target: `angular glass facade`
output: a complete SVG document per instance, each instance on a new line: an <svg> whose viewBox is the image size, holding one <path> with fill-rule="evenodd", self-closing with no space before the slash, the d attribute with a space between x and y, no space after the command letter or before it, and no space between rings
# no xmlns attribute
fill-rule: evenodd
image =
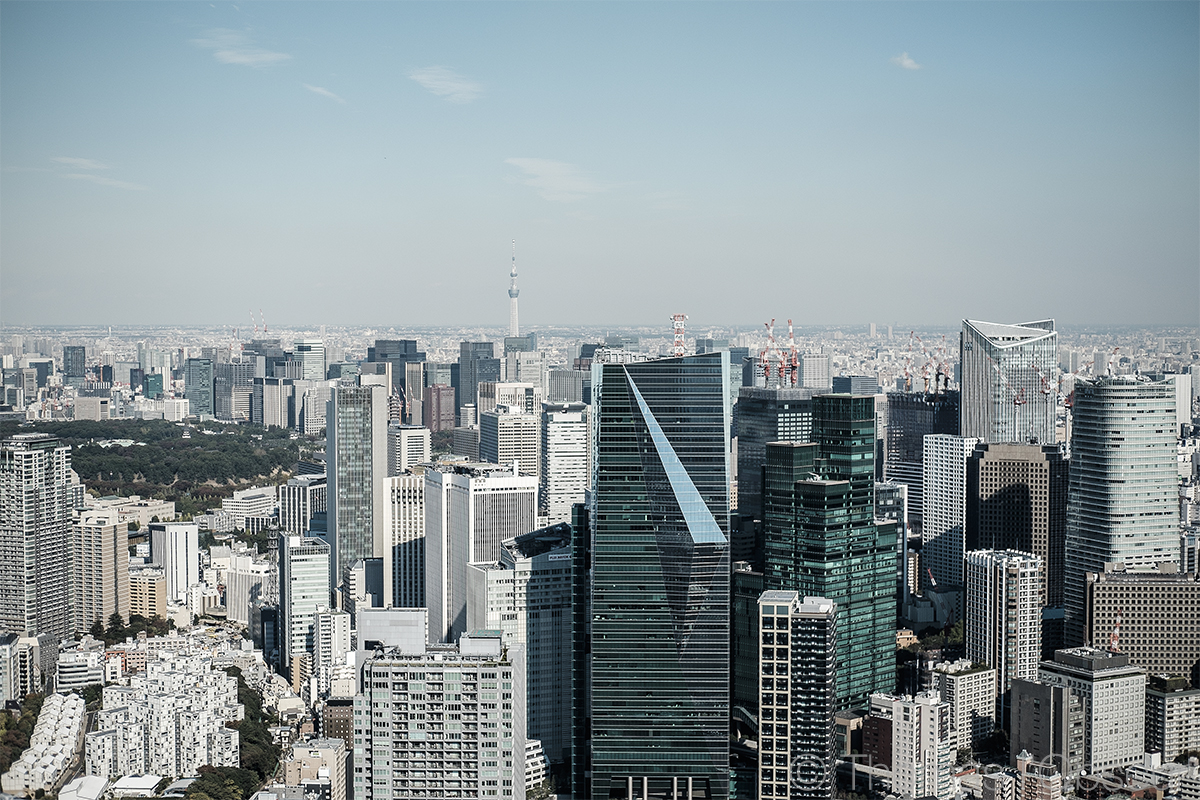
<svg viewBox="0 0 1200 800"><path fill-rule="evenodd" d="M874 521L874 398L869 396L825 395L814 398L814 443L781 442L768 444L763 483L765 556L764 587L768 590L796 591L803 596L821 596L837 603L840 613L837 651L838 675L835 705L840 709L864 708L871 692L893 691L896 617L896 523Z"/></svg>
<svg viewBox="0 0 1200 800"><path fill-rule="evenodd" d="M1057 337L1053 319L1015 324L999 324L964 319L960 337L961 435L991 443L1030 442L1052 445L1055 441L1056 390L1049 381L1057 364Z"/></svg>
<svg viewBox="0 0 1200 800"><path fill-rule="evenodd" d="M729 410L727 353L720 352L638 363L593 365L597 390L595 490L589 512L589 545L576 551L591 557L590 591L578 598L589 606L590 635L576 626L576 635L590 639L590 691L577 699L576 796L598 798L727 798L729 790ZM590 717L590 731L580 722ZM576 671L576 683L587 678Z"/></svg>

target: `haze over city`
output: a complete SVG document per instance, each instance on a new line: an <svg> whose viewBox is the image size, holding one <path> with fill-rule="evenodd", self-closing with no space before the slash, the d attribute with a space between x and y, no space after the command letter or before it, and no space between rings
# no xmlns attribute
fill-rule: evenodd
<svg viewBox="0 0 1200 800"><path fill-rule="evenodd" d="M1200 307L1197 4L445 4L11 3L0 4L0 325L163 324L246 326L248 308L261 309L278 325L503 325L511 241L516 238L525 325L646 325L683 310L705 325L753 325L783 314L812 325L902 321L953 328L959 319L1057 319L1060 324L1195 325Z"/></svg>

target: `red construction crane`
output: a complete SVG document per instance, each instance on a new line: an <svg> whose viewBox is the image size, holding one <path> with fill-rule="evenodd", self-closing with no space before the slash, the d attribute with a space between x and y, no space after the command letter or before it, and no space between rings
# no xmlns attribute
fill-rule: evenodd
<svg viewBox="0 0 1200 800"><path fill-rule="evenodd" d="M685 342L685 322L688 318L687 314L677 313L672 315L673 329L673 348L672 352L674 357L681 357L686 355Z"/></svg>

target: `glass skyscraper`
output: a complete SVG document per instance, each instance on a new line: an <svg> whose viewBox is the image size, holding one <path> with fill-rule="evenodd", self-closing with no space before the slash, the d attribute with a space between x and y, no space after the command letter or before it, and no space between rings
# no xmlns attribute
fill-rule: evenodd
<svg viewBox="0 0 1200 800"><path fill-rule="evenodd" d="M894 662L896 619L896 523L874 521L874 463L875 417L873 396L824 395L813 398L813 443L779 442L767 444L763 489L763 514L765 549L764 588L827 598L839 607L838 670L835 703L838 709L864 708L871 693L895 689Z"/></svg>
<svg viewBox="0 0 1200 800"><path fill-rule="evenodd" d="M578 682L588 680L585 669L576 669L576 798L727 798L729 791L729 406L727 353L715 353L632 363L593 363L593 385L596 389L596 479L587 524L577 535L575 554L590 559L591 586L576 595L587 606L585 625L576 624L577 648L590 646L590 690L580 692ZM574 574L581 576L584 567L577 561Z"/></svg>
<svg viewBox="0 0 1200 800"><path fill-rule="evenodd" d="M1057 363L1056 351L1057 339L1053 319L1017 324L999 324L964 319L960 340L960 380L962 396L960 435L990 443L1033 442L1051 445L1055 440L1056 387L1049 382Z"/></svg>
<svg viewBox="0 0 1200 800"><path fill-rule="evenodd" d="M1107 562L1122 562L1130 570L1152 569L1160 562L1179 561L1178 472L1176 453L1175 388L1171 382L1128 377L1114 377L1078 381L1075 389L1067 502L1067 528L1065 582L1066 637L1069 645L1083 644L1087 572L1102 573Z"/></svg>

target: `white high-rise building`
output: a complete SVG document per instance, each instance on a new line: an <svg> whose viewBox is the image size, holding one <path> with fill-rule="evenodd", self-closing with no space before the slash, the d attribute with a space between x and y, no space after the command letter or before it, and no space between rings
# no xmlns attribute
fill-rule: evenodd
<svg viewBox="0 0 1200 800"><path fill-rule="evenodd" d="M990 666L997 671L996 692L1001 695L1009 690L1014 679L1036 681L1041 653L1041 613L1040 590L1044 565L1042 559L1028 552L985 550L968 552L966 556L966 655L969 660Z"/></svg>
<svg viewBox="0 0 1200 800"><path fill-rule="evenodd" d="M524 412L505 406L499 406L493 410L481 413L479 427L479 460L508 467L517 462L519 474L537 477L539 472L539 458L540 420L538 415Z"/></svg>
<svg viewBox="0 0 1200 800"><path fill-rule="evenodd" d="M425 472L425 605L429 610L429 635L431 644L454 639L466 631L467 565L496 563L499 559L502 542L536 529L537 480L534 476L513 475L511 469L492 464L452 463Z"/></svg>
<svg viewBox="0 0 1200 800"><path fill-rule="evenodd" d="M327 511L327 481L325 475L303 475L289 479L287 483L278 487L279 499L279 521L280 529L287 532L302 535L310 531L313 515Z"/></svg>
<svg viewBox="0 0 1200 800"><path fill-rule="evenodd" d="M194 523L173 522L169 523L150 523L151 554L152 562L163 569L166 581L166 598L169 603L186 603L189 588L200 582L200 560L198 536L198 525Z"/></svg>
<svg viewBox="0 0 1200 800"><path fill-rule="evenodd" d="M805 388L809 388L820 391L829 391L832 384L832 377L831 356L819 353L804 353L799 356L798 362L799 374L798 386Z"/></svg>
<svg viewBox="0 0 1200 800"><path fill-rule="evenodd" d="M504 645L498 633L483 633L461 637L458 645L430 645L422 655L406 654L397 650L366 660L362 667L362 685L373 687L354 698L354 752L352 796L357 800L419 800L436 796L525 798L525 657L519 645Z"/></svg>
<svg viewBox="0 0 1200 800"><path fill-rule="evenodd" d="M286 534L280 534L278 551L280 560L279 577L280 607L279 612L279 641L282 663L290 673L294 657L312 653L314 648L316 614L321 610L329 607L331 593L329 578L330 546L319 539Z"/></svg>
<svg viewBox="0 0 1200 800"><path fill-rule="evenodd" d="M126 621L129 617L128 526L113 508L97 511L85 512L75 525L73 546L74 596L74 632L87 631L97 620L107 627L110 615L117 612Z"/></svg>
<svg viewBox="0 0 1200 800"><path fill-rule="evenodd" d="M72 486L71 449L55 436L24 432L0 443L0 542L5 543L0 549L0 630L31 636L48 634L60 640L70 636L73 619L70 610L70 555L74 498Z"/></svg>
<svg viewBox="0 0 1200 800"><path fill-rule="evenodd" d="M923 493L922 564L930 568L940 587L963 587L963 562L965 554L965 539L967 463L978 440L945 434L931 434L923 438Z"/></svg>
<svg viewBox="0 0 1200 800"><path fill-rule="evenodd" d="M324 696L328 694L336 668L346 664L347 656L351 651L351 615L346 611L323 609L316 613L314 623L315 630L313 660L313 674L316 679L318 695Z"/></svg>
<svg viewBox="0 0 1200 800"><path fill-rule="evenodd" d="M249 625L251 610L255 605L266 601L266 592L274 570L278 567L266 560L260 560L252 553L239 553L231 555L230 566L225 576L227 617L229 621Z"/></svg>
<svg viewBox="0 0 1200 800"><path fill-rule="evenodd" d="M968 659L962 659L955 662L946 662L935 665L932 675L932 688L950 708L951 747L956 753L959 748L979 746L991 734L995 723L996 695L996 670Z"/></svg>
<svg viewBox="0 0 1200 800"><path fill-rule="evenodd" d="M1122 562L1127 570L1153 570L1159 562L1179 561L1179 514L1175 385L1167 381L1151 381L1131 376L1077 381L1073 411L1067 518L1067 533L1064 589L1066 642L1080 645L1085 639L1086 573L1104 573L1107 562Z"/></svg>
<svg viewBox="0 0 1200 800"><path fill-rule="evenodd" d="M546 754L553 763L568 761L571 741L571 601L571 546L569 525L556 525L516 537L502 545L498 564L468 565L467 630L500 630L506 644L521 644L527 655L527 730L530 736L541 740Z"/></svg>
<svg viewBox="0 0 1200 800"><path fill-rule="evenodd" d="M541 462L539 469L539 512L549 523L570 522L573 504L584 502L584 495L590 485L589 458L590 436L590 407L582 403L548 404L542 405L540 442Z"/></svg>
<svg viewBox="0 0 1200 800"><path fill-rule="evenodd" d="M336 386L327 407L326 433L327 496L329 540L334 548L331 554L334 576L338 582L345 580L344 572L355 560L383 557L387 499L383 488L388 471L387 427L389 418L388 387L377 383L362 385Z"/></svg>
<svg viewBox="0 0 1200 800"><path fill-rule="evenodd" d="M324 341L317 339L300 339L295 342L293 359L301 363L301 379L311 381L326 381L326 358Z"/></svg>
<svg viewBox="0 0 1200 800"><path fill-rule="evenodd" d="M399 608L416 608L425 606L425 474L408 474L386 478L386 488L389 501L387 508L387 540L383 555L383 605Z"/></svg>
<svg viewBox="0 0 1200 800"><path fill-rule="evenodd" d="M1057 337L1053 319L1016 324L1000 324L964 319L960 339L961 435L990 443L1033 442L1052 445L1055 441L1055 416L1058 389L1051 383L1057 363Z"/></svg>
<svg viewBox="0 0 1200 800"><path fill-rule="evenodd" d="M419 425L405 425L393 423L388 426L388 476L392 477L409 472L418 464L429 462L432 458L431 443L431 430Z"/></svg>
<svg viewBox="0 0 1200 800"><path fill-rule="evenodd" d="M903 797L949 799L954 797L952 770L956 755L952 747L949 705L941 701L937 694L931 692L909 697L895 697L888 695L871 695L871 712L889 715L892 722L892 792Z"/></svg>

